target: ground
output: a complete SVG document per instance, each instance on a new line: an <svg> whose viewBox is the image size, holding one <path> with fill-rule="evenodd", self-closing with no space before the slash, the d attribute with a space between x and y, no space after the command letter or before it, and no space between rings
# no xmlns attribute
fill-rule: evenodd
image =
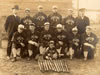
<svg viewBox="0 0 100 75"><path fill-rule="evenodd" d="M58 73L50 72L42 73L39 69L39 65L38 67L37 61L31 60L33 61L28 61L25 59L19 59L19 61L15 62L14 63L5 59L5 57L6 49L0 49L0 75L100 75L100 66L99 68L100 62L100 55L99 57L100 52L99 50L100 46L100 42L98 42L97 47L97 54L95 58L91 60L89 60L86 62L83 61L83 59L73 59L72 61L68 59L66 59L69 67L70 69L70 73ZM100 39L100 35L99 31L100 29L100 25L93 25L94 30L92 31L97 34L98 39Z"/></svg>

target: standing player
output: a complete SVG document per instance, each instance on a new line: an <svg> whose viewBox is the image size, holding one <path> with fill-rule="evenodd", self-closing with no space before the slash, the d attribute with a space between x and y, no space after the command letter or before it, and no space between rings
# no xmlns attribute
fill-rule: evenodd
<svg viewBox="0 0 100 75"><path fill-rule="evenodd" d="M59 24L61 24L62 20L62 16L58 13L58 9L57 6L53 6L52 8L52 12L48 17L48 21L49 21L51 25L51 29L54 30L52 29L56 29L56 25Z"/></svg>
<svg viewBox="0 0 100 75"><path fill-rule="evenodd" d="M79 33L80 34L84 33L86 29L86 26L90 25L90 21L88 17L86 16L85 15L85 9L83 8L81 9L79 9L79 15L76 19L76 23Z"/></svg>
<svg viewBox="0 0 100 75"><path fill-rule="evenodd" d="M8 40L7 53L7 59L10 59L11 51L12 44L11 40L13 35L13 33L17 31L17 28L20 23L20 19L19 16L17 16L18 11L19 7L17 5L13 7L12 10L13 14L7 17L5 24L5 29L8 35Z"/></svg>
<svg viewBox="0 0 100 75"><path fill-rule="evenodd" d="M50 28L50 23L49 22L45 22L44 25L44 29L41 34L41 40L40 53L45 52L45 50L48 46L50 41L54 39L53 38L52 32Z"/></svg>
<svg viewBox="0 0 100 75"><path fill-rule="evenodd" d="M26 30L29 29L29 25L34 21L32 21L33 19L30 15L30 10L31 9L27 8L25 10L25 18L24 16L21 20L21 24L23 24L24 25Z"/></svg>
<svg viewBox="0 0 100 75"><path fill-rule="evenodd" d="M84 53L84 60L86 61L88 58L91 59L93 58L96 51L95 52L97 42L97 38L95 34L93 33L92 32L92 28L89 26L87 26L86 29L86 31L82 36L83 49Z"/></svg>
<svg viewBox="0 0 100 75"><path fill-rule="evenodd" d="M33 17L33 22L34 22L36 26L36 31L37 29L40 33L43 29L44 23L47 22L47 17L45 13L43 11L43 6L39 5L41 6L38 6L38 13L36 13Z"/></svg>
<svg viewBox="0 0 100 75"><path fill-rule="evenodd" d="M32 60L31 59L36 57L39 53L39 33L34 29L36 28L34 23L32 23L29 27L30 31L29 29L28 35L28 39L27 37L28 41L28 50L29 56L28 60Z"/></svg>
<svg viewBox="0 0 100 75"><path fill-rule="evenodd" d="M53 37L55 37L56 47L59 54L59 58L61 55L61 57L65 55L65 48L67 48L67 46L68 38L66 37L68 37L67 34L63 29L63 28L62 24L57 24L56 28L57 28L55 32L55 36Z"/></svg>
<svg viewBox="0 0 100 75"><path fill-rule="evenodd" d="M20 24L18 27L18 31L14 33L12 40L12 49L13 59L12 60L13 62L17 60L16 59L17 55L21 56L23 53L22 52L24 51L22 51L25 46L25 41L26 43L25 38L25 33L23 32L24 28L24 27L25 26Z"/></svg>
<svg viewBox="0 0 100 75"><path fill-rule="evenodd" d="M73 10L72 9L68 9L68 16L63 19L63 23L65 31L68 31L66 32L71 33L72 32L72 28L74 28L76 24L75 23L75 18L73 16Z"/></svg>

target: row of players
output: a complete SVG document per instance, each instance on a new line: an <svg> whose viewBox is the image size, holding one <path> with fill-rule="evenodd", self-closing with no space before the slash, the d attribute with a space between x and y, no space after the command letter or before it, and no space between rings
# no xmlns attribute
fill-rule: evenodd
<svg viewBox="0 0 100 75"><path fill-rule="evenodd" d="M26 51L24 50L29 50L27 51L28 53L28 57L29 55L28 60L29 60L33 58L37 57L38 54L42 55L44 58L45 59L50 60L54 59L65 58L67 56L69 56L71 60L73 57L80 58L84 57L84 60L87 60L89 57L90 59L94 57L95 50L97 41L96 35L91 32L91 30L92 30L90 26L87 26L86 29L85 33L83 33L80 37L80 33L79 35L77 27L75 27L72 29L72 33L68 33L63 30L63 28L62 24L57 24L56 29L53 31L50 30L50 24L51 23L47 22L44 24L44 28L42 32L41 33L35 30L35 28L36 28L34 23L30 24L29 29L29 31L28 29L26 34L25 30L24 25L20 24L18 27L18 31L14 33L12 40L12 53L14 57L12 60L12 61L16 61L16 59L17 53L22 56L24 55Z"/></svg>

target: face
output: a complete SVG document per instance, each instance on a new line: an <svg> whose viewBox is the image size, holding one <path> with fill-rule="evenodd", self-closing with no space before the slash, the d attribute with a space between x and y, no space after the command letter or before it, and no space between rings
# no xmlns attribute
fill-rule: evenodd
<svg viewBox="0 0 100 75"><path fill-rule="evenodd" d="M18 10L14 9L12 9L13 14L17 14L18 12Z"/></svg>
<svg viewBox="0 0 100 75"><path fill-rule="evenodd" d="M32 31L36 30L35 29L35 26L31 26L28 28Z"/></svg>
<svg viewBox="0 0 100 75"><path fill-rule="evenodd" d="M62 28L57 28L57 31L60 32L62 31Z"/></svg>
<svg viewBox="0 0 100 75"><path fill-rule="evenodd" d="M28 12L27 10L25 13L26 16L29 16L30 14L29 10Z"/></svg>
<svg viewBox="0 0 100 75"><path fill-rule="evenodd" d="M54 47L54 44L50 44L49 47L52 48Z"/></svg>
<svg viewBox="0 0 100 75"><path fill-rule="evenodd" d="M85 14L85 12L79 11L79 16L84 16Z"/></svg>
<svg viewBox="0 0 100 75"><path fill-rule="evenodd" d="M45 30L49 30L49 25L45 25L44 28Z"/></svg>
<svg viewBox="0 0 100 75"><path fill-rule="evenodd" d="M43 10L43 8L38 8L38 12L42 12Z"/></svg>
<svg viewBox="0 0 100 75"><path fill-rule="evenodd" d="M68 15L73 15L73 12L72 11L68 11Z"/></svg>
<svg viewBox="0 0 100 75"><path fill-rule="evenodd" d="M18 32L21 33L23 32L23 29L18 28Z"/></svg>
<svg viewBox="0 0 100 75"><path fill-rule="evenodd" d="M55 13L59 10L56 9L51 10Z"/></svg>
<svg viewBox="0 0 100 75"><path fill-rule="evenodd" d="M77 31L76 31L71 32L75 35L79 32Z"/></svg>
<svg viewBox="0 0 100 75"><path fill-rule="evenodd" d="M86 29L86 34L89 35L90 35L91 31L92 33L91 29L86 28L88 29Z"/></svg>

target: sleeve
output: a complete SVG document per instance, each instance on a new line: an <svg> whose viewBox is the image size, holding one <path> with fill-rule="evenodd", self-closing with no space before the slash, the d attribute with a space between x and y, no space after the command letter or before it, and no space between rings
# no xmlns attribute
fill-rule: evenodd
<svg viewBox="0 0 100 75"><path fill-rule="evenodd" d="M90 25L90 21L88 17L87 16L86 25L89 26Z"/></svg>
<svg viewBox="0 0 100 75"><path fill-rule="evenodd" d="M12 42L15 44L18 44L17 40L16 36L17 38L16 32L15 32L12 38Z"/></svg>
<svg viewBox="0 0 100 75"><path fill-rule="evenodd" d="M9 25L9 16L8 16L4 25L4 26L6 33Z"/></svg>

